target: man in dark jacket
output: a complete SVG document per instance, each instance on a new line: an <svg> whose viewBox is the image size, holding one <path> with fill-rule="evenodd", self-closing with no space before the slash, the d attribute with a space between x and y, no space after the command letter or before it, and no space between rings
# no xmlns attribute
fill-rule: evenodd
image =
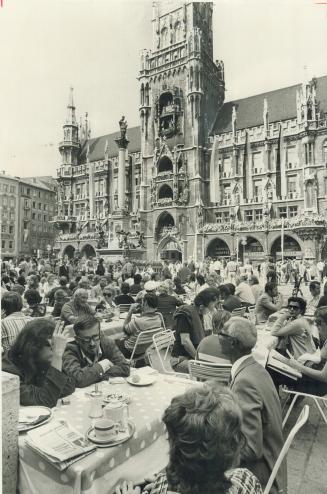
<svg viewBox="0 0 327 494"><path fill-rule="evenodd" d="M76 321L74 325L75 337L75 342L68 344L64 355L63 366L66 373L74 379L77 387L86 387L102 380L106 380L110 377L115 377L120 376L125 377L129 376L130 370L129 364L120 351L113 340L103 335L100 331L100 321L92 316Z"/></svg>
<svg viewBox="0 0 327 494"><path fill-rule="evenodd" d="M266 485L284 443L282 429L282 412L279 398L272 380L265 368L255 361L252 355L252 350L257 340L257 330L253 323L243 318L237 317L232 317L225 324L219 336L224 354L230 357L232 363L230 387L238 400L241 409L243 413L243 432L247 442L241 451L240 466L248 469L256 475L262 486ZM279 469L274 483L271 490L271 494L287 494L287 471L285 460Z"/></svg>
<svg viewBox="0 0 327 494"><path fill-rule="evenodd" d="M215 306L218 300L219 294L217 289L210 287L201 291L195 298L193 304L189 305L184 305L177 309L174 315L175 343L172 350L171 365L175 372L188 373L188 360L195 358L198 345L205 336L205 332L203 320L203 313L214 312Z"/></svg>

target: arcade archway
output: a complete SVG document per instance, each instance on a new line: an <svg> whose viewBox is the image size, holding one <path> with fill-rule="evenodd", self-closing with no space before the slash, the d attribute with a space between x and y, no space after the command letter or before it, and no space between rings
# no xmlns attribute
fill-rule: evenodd
<svg viewBox="0 0 327 494"><path fill-rule="evenodd" d="M158 251L160 259L175 263L175 262L182 261L182 251L181 247L178 242L174 238L170 238L160 244L158 250Z"/></svg>
<svg viewBox="0 0 327 494"><path fill-rule="evenodd" d="M92 257L96 257L96 252L93 246L89 244L87 244L83 246L81 250L81 255L84 257L90 258Z"/></svg>
<svg viewBox="0 0 327 494"><path fill-rule="evenodd" d="M171 187L169 185L165 184L161 186L160 190L159 188L158 199L162 199L166 198L169 199L173 199L173 191Z"/></svg>
<svg viewBox="0 0 327 494"><path fill-rule="evenodd" d="M175 226L175 222L173 216L169 213L167 211L163 211L165 212L161 213L157 220L156 233L156 235L157 241L160 237L165 231L168 232Z"/></svg>
<svg viewBox="0 0 327 494"><path fill-rule="evenodd" d="M215 238L209 242L206 252L206 256L208 256L212 258L217 258L230 257L230 250L227 243L223 240L219 238Z"/></svg>
<svg viewBox="0 0 327 494"><path fill-rule="evenodd" d="M302 251L301 247L297 241L291 236L285 235L284 238L283 247L284 259L291 258L293 259L302 257ZM282 259L282 237L278 237L273 243L271 247L271 255L275 261Z"/></svg>
<svg viewBox="0 0 327 494"><path fill-rule="evenodd" d="M63 253L63 257L66 256L70 259L74 258L75 253L75 249L72 245L68 245L64 248Z"/></svg>
<svg viewBox="0 0 327 494"><path fill-rule="evenodd" d="M245 259L246 260L250 260L252 262L259 262L263 261L265 256L264 249L260 241L256 238L247 236L239 240L239 247L238 245L239 253L239 258L243 263Z"/></svg>

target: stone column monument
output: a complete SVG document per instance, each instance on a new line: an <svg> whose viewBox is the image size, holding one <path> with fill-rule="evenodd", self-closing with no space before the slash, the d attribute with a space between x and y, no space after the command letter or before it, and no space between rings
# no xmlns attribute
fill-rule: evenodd
<svg viewBox="0 0 327 494"><path fill-rule="evenodd" d="M123 115L119 122L120 130L121 135L115 141L119 149L118 174L118 210L123 211L125 207L126 183L126 171L125 167L126 157L126 152L129 141L126 137L127 126L127 122Z"/></svg>

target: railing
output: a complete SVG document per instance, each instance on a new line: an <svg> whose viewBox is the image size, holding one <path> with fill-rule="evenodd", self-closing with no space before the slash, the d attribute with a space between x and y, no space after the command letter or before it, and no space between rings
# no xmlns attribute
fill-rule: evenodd
<svg viewBox="0 0 327 494"><path fill-rule="evenodd" d="M179 231L177 227L173 226L165 226L167 227L163 227L159 232L159 237L162 238L169 236L175 236L179 234Z"/></svg>
<svg viewBox="0 0 327 494"><path fill-rule="evenodd" d="M60 215L56 215L58 216L54 216L52 222L66 222L64 221L71 222L76 222L77 218L76 216L70 216Z"/></svg>

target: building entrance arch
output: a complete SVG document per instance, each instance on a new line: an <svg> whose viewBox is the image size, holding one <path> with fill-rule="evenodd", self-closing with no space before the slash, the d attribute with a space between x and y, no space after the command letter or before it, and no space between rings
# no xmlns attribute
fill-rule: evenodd
<svg viewBox="0 0 327 494"><path fill-rule="evenodd" d="M161 260L166 260L173 263L178 262L182 262L182 249L178 241L174 237L170 237L162 240L158 246L158 255Z"/></svg>
<svg viewBox="0 0 327 494"><path fill-rule="evenodd" d="M252 262L261 262L264 260L265 256L263 245L261 243L257 238L250 236L246 236L239 238L239 247L238 245L239 252L239 258L243 263L245 260L249 260Z"/></svg>
<svg viewBox="0 0 327 494"><path fill-rule="evenodd" d="M70 259L74 258L75 252L75 247L71 245L68 245L64 248L63 253L63 257L66 256Z"/></svg>
<svg viewBox="0 0 327 494"><path fill-rule="evenodd" d="M284 254L284 259L289 258L293 259L302 257L302 250L300 245L297 240L292 237L288 235L284 235L284 246L283 250ZM271 255L275 261L281 260L282 256L282 238L280 235L273 243L271 247Z"/></svg>
<svg viewBox="0 0 327 494"><path fill-rule="evenodd" d="M230 257L230 250L228 244L223 240L219 238L213 238L209 243L206 250L206 256L208 256L212 258L217 258Z"/></svg>
<svg viewBox="0 0 327 494"><path fill-rule="evenodd" d="M85 244L81 249L81 255L86 257L89 258L93 257L92 258L96 257L96 252L93 246L89 244Z"/></svg>

